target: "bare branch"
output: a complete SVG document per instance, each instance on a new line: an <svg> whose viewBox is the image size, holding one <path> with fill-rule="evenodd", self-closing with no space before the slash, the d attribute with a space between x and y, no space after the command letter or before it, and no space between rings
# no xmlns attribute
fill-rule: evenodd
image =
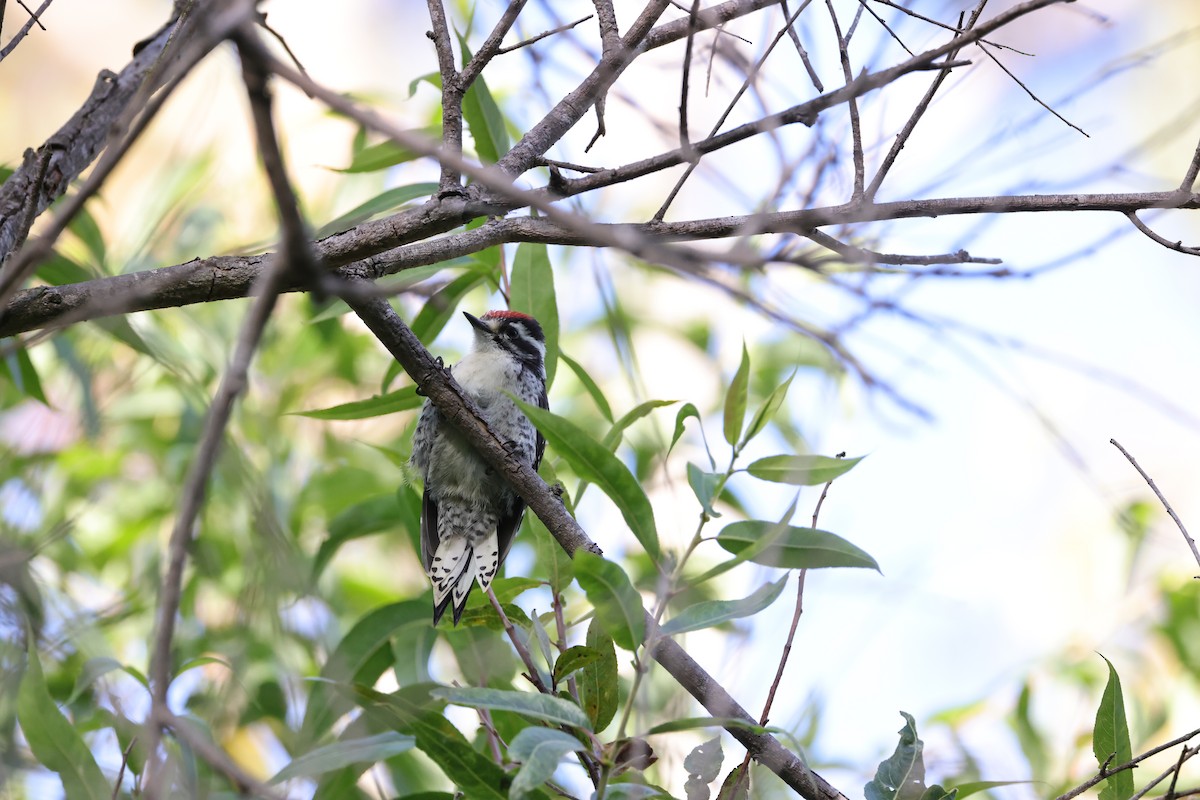
<svg viewBox="0 0 1200 800"><path fill-rule="evenodd" d="M1180 186L1180 192L1192 193L1198 173L1200 173L1200 143L1197 148L1189 165L1184 178Z"/></svg>
<svg viewBox="0 0 1200 800"><path fill-rule="evenodd" d="M502 54L514 51L533 44L545 38L571 29L586 21L591 19L594 15L588 15L573 22L561 25L513 45L506 47L501 47L496 50L496 55Z"/></svg>
<svg viewBox="0 0 1200 800"><path fill-rule="evenodd" d="M815 89L819 92L824 92L824 86L811 62L808 52L804 47L792 23L793 18L788 10L787 0L779 0L785 19L789 20L787 27L787 32Z"/></svg>
<svg viewBox="0 0 1200 800"><path fill-rule="evenodd" d="M1131 454L1114 439L1110 439L1110 443L1117 447L1144 479L1156 495L1181 532L1200 566L1200 552L1194 540L1188 533L1183 523L1163 494L1158 488L1153 480L1140 466Z"/></svg>
<svg viewBox="0 0 1200 800"><path fill-rule="evenodd" d="M45 32L45 27L40 21L40 17L53 0L44 0L35 13L30 11L30 17L4 47L0 49L0 61L7 57L17 46L29 32L35 24ZM28 12L28 6L18 0L23 8ZM0 7L0 17L4 8Z"/></svg>
<svg viewBox="0 0 1200 800"><path fill-rule="evenodd" d="M852 156L854 168L854 181L852 195L852 200L858 202L863 198L865 177L865 170L861 128L857 99L851 96L848 101L852 143ZM843 37L835 9L831 0L826 0L826 4L838 43L838 51L844 79L848 86L854 78L849 58L848 49L851 32ZM864 5L860 4L858 8L860 14Z"/></svg>
<svg viewBox="0 0 1200 800"><path fill-rule="evenodd" d="M232 8L213 7L212 18L200 17L207 22L202 35L187 38L180 44L177 56L160 77L166 83L157 95L148 97L153 86L154 72L147 73L139 92L148 98L143 109L131 104L116 121L115 130L123 130L128 123L128 132L119 142L107 148L79 190L67 200L37 238L27 242L10 259L0 280L0 307L5 306L19 287L41 260L48 256L55 242L86 202L94 195L190 70L235 28L253 14L253 4L231 2Z"/></svg>
<svg viewBox="0 0 1200 800"><path fill-rule="evenodd" d="M1200 255L1200 247L1186 246L1179 240L1173 242L1158 234L1143 222L1134 211L1128 211L1126 216L1137 229L1146 236L1157 243L1169 249L1188 255Z"/></svg>
<svg viewBox="0 0 1200 800"><path fill-rule="evenodd" d="M432 29L426 34L435 45L441 82L442 138L444 149L452 154L460 154L462 150L463 127L462 104L464 90L459 84L459 75L456 69L449 29L442 0L426 0ZM443 195L462 192L461 176L451 163L443 161L441 167L440 190Z"/></svg>
<svg viewBox="0 0 1200 800"><path fill-rule="evenodd" d="M526 217L495 219L477 229L441 238L428 237L457 225L464 216L484 214L462 201L443 201L338 234L314 244L314 256L327 267L344 266L346 278L373 278L467 254L494 244L523 242L600 247L614 241L642 241L643 249L653 241L717 239L741 235L751 228L761 233L798 233L806 236L821 227L834 224L973 214L1022 213L1080 210L1126 212L1151 208L1200 208L1200 198L1172 191L1146 193L1041 195L945 198L824 207L764 214L645 224L592 224L587 233L562 226L552 220ZM61 286L36 287L18 293L0 316L0 337L117 314L247 296L270 254L246 256L216 256L167 267ZM298 291L298 285L285 285L283 291ZM373 255L348 259L359 252ZM588 235L597 231L607 232L600 236Z"/></svg>
<svg viewBox="0 0 1200 800"><path fill-rule="evenodd" d="M1092 778L1058 797L1054 800L1071 800L1112 775L1118 772L1134 768L1141 762L1165 750L1188 741L1200 734L1200 727L1171 741L1146 751L1125 763L1113 768L1104 767Z"/></svg>

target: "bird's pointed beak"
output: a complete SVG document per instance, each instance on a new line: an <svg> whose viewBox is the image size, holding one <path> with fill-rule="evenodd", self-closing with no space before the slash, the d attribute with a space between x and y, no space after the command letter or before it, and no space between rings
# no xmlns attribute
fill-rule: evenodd
<svg viewBox="0 0 1200 800"><path fill-rule="evenodd" d="M463 312L464 315L473 327L478 331L489 335L493 333L492 329L485 323L482 320L467 312Z"/></svg>

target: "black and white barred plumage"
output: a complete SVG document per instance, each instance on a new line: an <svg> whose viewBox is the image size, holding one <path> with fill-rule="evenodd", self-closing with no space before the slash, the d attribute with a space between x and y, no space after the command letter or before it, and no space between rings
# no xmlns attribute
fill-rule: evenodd
<svg viewBox="0 0 1200 800"><path fill-rule="evenodd" d="M421 525L422 562L434 588L434 626L449 606L453 608L453 622L457 625L475 581L486 591L502 564L522 520L525 504L501 476L486 465L456 429L445 423L431 402L425 401L414 435L411 462L424 479ZM452 368L453 377L478 406L493 433L508 445L514 455L537 470L546 442L508 395L547 409L544 336L540 323L524 313L492 310L480 318L465 314L475 331L474 349Z"/></svg>

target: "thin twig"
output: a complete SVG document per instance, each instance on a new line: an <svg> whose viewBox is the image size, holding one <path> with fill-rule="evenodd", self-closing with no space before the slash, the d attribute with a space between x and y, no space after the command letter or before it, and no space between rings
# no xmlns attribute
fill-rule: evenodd
<svg viewBox="0 0 1200 800"><path fill-rule="evenodd" d="M1189 165L1184 178L1180 186L1180 191L1185 193L1192 194L1197 176L1200 171L1200 143L1197 148Z"/></svg>
<svg viewBox="0 0 1200 800"><path fill-rule="evenodd" d="M526 4L528 0L511 0L495 26L487 38L464 67L458 77L457 86L458 90L465 93L474 81L482 72L488 63L498 54L501 42L505 36L512 27Z"/></svg>
<svg viewBox="0 0 1200 800"><path fill-rule="evenodd" d="M1142 761L1170 748L1188 741L1200 734L1200 727L1175 739L1151 749L1120 765L1109 769L1106 763L1095 776L1054 799L1056 800L1071 800L1112 775L1118 772L1134 768Z"/></svg>
<svg viewBox="0 0 1200 800"><path fill-rule="evenodd" d="M0 62L10 54L29 32L35 24L44 31L47 29L41 23L39 19L41 15L49 6L52 0L44 0L36 12L30 12L26 5L18 0L23 8L30 13L30 17L22 26L13 37L0 51Z"/></svg>
<svg viewBox="0 0 1200 800"><path fill-rule="evenodd" d="M573 22L564 24L527 39L521 41L516 44L506 47L501 47L496 50L496 55L500 55L526 47L552 35L570 30L582 23L590 19L595 15L588 15Z"/></svg>
<svg viewBox="0 0 1200 800"><path fill-rule="evenodd" d="M489 586L486 593L503 626L505 631L525 666L528 671L525 676L542 694L551 694L550 690L541 679L540 672L534 663L531 654L526 646L517 635L514 626L508 618L490 586Z"/></svg>
<svg viewBox="0 0 1200 800"><path fill-rule="evenodd" d="M301 222L297 223L294 193L284 173L274 174L282 165L270 120L269 96L265 93L263 66L254 60L255 49L248 45L256 40L250 28L238 35L239 50L243 58L243 73L255 118L258 145L272 178L272 186L280 193L276 198L284 231L279 253L262 274L256 297L245 318L232 356L211 404L193 462L184 481L178 514L168 547L167 565L159 595L159 611L150 666L152 721L148 734L147 794L153 799L161 796L164 767L159 760L158 746L161 729L157 721L170 714L167 701L171 670L171 649L182 592L183 572L197 520L204 503L209 476L213 471L235 402L245 388L249 367L285 280L293 267L313 263Z"/></svg>
<svg viewBox="0 0 1200 800"><path fill-rule="evenodd" d="M864 200L870 203L874 200L883 181L895 162L900 152L904 148L918 123L930 106L934 97L951 71L947 69L938 72L925 94L914 108L905 124L895 138L889 150L864 193ZM973 27L978 21L988 0L980 0L967 21L966 29ZM947 53L946 58L951 61L956 58L959 51L955 50ZM957 35L963 28L963 19L960 15L958 28L954 29Z"/></svg>
<svg viewBox="0 0 1200 800"><path fill-rule="evenodd" d="M852 97L847 101L851 126L852 148L852 157L854 169L854 180L852 194L852 202L860 202L864 196L865 168L861 128L857 99ZM853 71L849 58L848 47L852 32L849 32L843 37L837 15L831 0L825 0L838 43L839 57L845 82L848 86L854 79ZM863 6L859 5L857 10L861 13Z"/></svg>
<svg viewBox="0 0 1200 800"><path fill-rule="evenodd" d="M1188 533L1183 523L1166 498L1156 485L1154 481L1140 466L1131 454L1120 444L1114 439L1110 439L1110 443L1114 445L1122 453L1148 484L1165 508L1169 515L1178 527L1194 555L1200 565L1200 552L1194 540Z"/></svg>
<svg viewBox="0 0 1200 800"><path fill-rule="evenodd" d="M253 4L238 3L233 11L211 20L202 35L188 37L181 46L177 61L158 93L150 97L142 108L130 108L126 114L137 117L129 121L127 134L115 144L107 147L80 188L62 204L51 220L35 239L29 241L13 255L6 273L0 277L0 309L5 306L23 281L52 250L54 244L86 202L99 191L105 181L191 69L234 29L253 13Z"/></svg>
<svg viewBox="0 0 1200 800"><path fill-rule="evenodd" d="M130 754L137 741L137 737L134 735L122 753L121 761L117 775L114 784L111 796L111 800L116 800L120 796L120 792L124 776L128 763ZM2 12L2 7L0 7L0 12Z"/></svg>
<svg viewBox="0 0 1200 800"><path fill-rule="evenodd" d="M1188 246L1183 245L1181 240L1172 242L1154 231L1139 218L1136 212L1131 211L1124 214L1136 228L1148 238L1168 249L1192 256L1200 255L1200 247Z"/></svg>
<svg viewBox="0 0 1200 800"><path fill-rule="evenodd" d="M1168 777L1173 775L1177 777L1180 769L1185 761L1197 752L1197 751L1184 746L1181 751L1179 759L1176 763L1154 778L1129 798L1129 800L1139 800L1151 791ZM1174 789L1175 782L1174 777L1171 784L1171 788L1165 797L1170 797Z"/></svg>
<svg viewBox="0 0 1200 800"><path fill-rule="evenodd" d="M1069 127L1075 130L1086 137L1090 138L1089 134L1080 127L1071 122L1061 114L1041 99L1022 81L1008 68L1002 63L996 55L989 51L984 43L980 42L980 50L986 55L1004 72L1032 99Z"/></svg>
<svg viewBox="0 0 1200 800"><path fill-rule="evenodd" d="M163 708L157 714L154 720L155 726L165 726L214 769L224 774L236 790L242 794L250 794L268 800L281 800L282 796L269 786L250 775L223 750L197 729L192 722L177 716ZM153 797L148 786L142 795Z"/></svg>
<svg viewBox="0 0 1200 800"><path fill-rule="evenodd" d="M462 152L463 122L462 107L463 91L460 87L448 25L442 0L427 0L427 6L432 28L426 35L434 43L441 82L442 134L443 148L449 152L457 155ZM461 174L449 163L445 161L441 162L440 194L462 193Z"/></svg>
<svg viewBox="0 0 1200 800"><path fill-rule="evenodd" d="M801 41L793 23L794 18L789 13L786 0L779 0L781 8L787 22L787 32L815 89L819 92L824 92L824 86L811 62L810 56Z"/></svg>

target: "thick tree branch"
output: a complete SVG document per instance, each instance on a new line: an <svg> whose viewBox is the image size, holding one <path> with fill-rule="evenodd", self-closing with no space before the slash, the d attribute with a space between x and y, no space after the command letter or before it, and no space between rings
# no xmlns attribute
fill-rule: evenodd
<svg viewBox="0 0 1200 800"><path fill-rule="evenodd" d="M570 556L581 547L592 552L600 552L551 489L529 465L514 458L507 448L490 432L476 408L446 370L439 365L386 301L365 292L347 292L343 297L450 423L460 430L485 461L507 479ZM715 717L736 717L754 725L756 721L677 643L662 634L650 614L646 616L650 654ZM844 796L808 768L773 737L732 725L728 731L760 761L808 800L844 800Z"/></svg>
<svg viewBox="0 0 1200 800"><path fill-rule="evenodd" d="M596 225L625 240L638 236L661 242L706 240L739 236L750 230L760 233L808 233L828 225L914 218L982 214L1063 212L1080 210L1125 213L1152 208L1200 209L1200 196L1168 191L1143 193L1034 195L950 198L842 205L771 213L658 223ZM56 287L37 287L18 293L0 316L0 337L123 313L179 306L247 296L270 253L250 256L217 256L168 267ZM396 217L363 225L313 244L316 260L328 265L344 264L344 278L373 278L462 256L496 244L526 242L582 246L608 246L610 236L599 242L547 219L526 217L496 219L472 231L435 238L428 237L456 225L462 216L474 213L467 202L453 198L398 215L414 227L408 233ZM346 253L375 252L373 256L345 262ZM286 283L282 291L297 291L301 283ZM384 244L398 241L411 243L396 246Z"/></svg>

